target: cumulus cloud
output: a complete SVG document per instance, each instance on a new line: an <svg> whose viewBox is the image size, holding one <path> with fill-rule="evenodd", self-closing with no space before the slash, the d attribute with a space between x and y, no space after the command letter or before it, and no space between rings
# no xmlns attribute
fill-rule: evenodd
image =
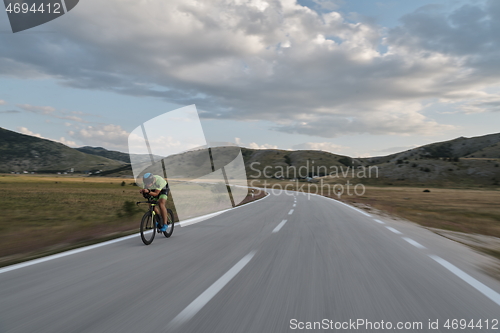
<svg viewBox="0 0 500 333"><path fill-rule="evenodd" d="M85 143L85 145L104 147L108 147L112 149L119 149L123 151L127 149L128 137L130 133L123 129L118 125L108 124L110 125L88 126L75 131L70 131L69 133L71 137Z"/></svg>
<svg viewBox="0 0 500 333"><path fill-rule="evenodd" d="M77 146L76 142L71 140L67 140L66 138L62 137L61 136L59 140L53 140L59 142L65 145L72 147L77 147Z"/></svg>
<svg viewBox="0 0 500 333"><path fill-rule="evenodd" d="M55 139L52 139L44 137L41 134L33 132L27 128L25 127L17 127L18 131L23 134L32 136L37 137L42 139L46 139L52 141L58 142L71 147L76 147L76 143L73 141L65 139L67 138L62 137L61 136L59 140Z"/></svg>
<svg viewBox="0 0 500 333"><path fill-rule="evenodd" d="M29 128L24 127L17 127L17 130L21 133L23 134L46 139L39 134L33 132L28 129Z"/></svg>
<svg viewBox="0 0 500 333"><path fill-rule="evenodd" d="M5 105L6 103L6 101L4 100L0 100L0 105Z"/></svg>
<svg viewBox="0 0 500 333"><path fill-rule="evenodd" d="M451 13L441 13L434 7L423 8L403 18L403 26L387 31L369 23L351 23L335 10L337 2L314 0L324 11L317 12L290 0L273 1L255 0L184 0L160 1L110 0L106 1L88 0L71 13L72 20L56 20L51 23L59 34L49 36L35 35L0 43L0 74L21 77L38 77L42 75L56 77L67 86L89 89L101 89L138 96L154 96L180 104L197 104L207 118L245 120L269 120L280 131L328 137L358 133L385 134L433 134L453 129L425 116L422 100L446 97L458 103L466 103L469 94L490 86L500 78L500 69L497 65L499 46L498 34L500 7L499 1L491 0L484 5L464 6Z"/></svg>
<svg viewBox="0 0 500 333"><path fill-rule="evenodd" d="M252 142L248 144L243 143L241 140L241 139L236 137L235 139L235 143L239 146L246 147L253 149L278 149L278 146L270 144L265 143L260 145L254 142Z"/></svg>
<svg viewBox="0 0 500 333"><path fill-rule="evenodd" d="M343 150L349 148L329 142L307 142L305 143L304 143L292 146L293 149L302 150L320 150L328 152L337 153L341 152Z"/></svg>
<svg viewBox="0 0 500 333"><path fill-rule="evenodd" d="M260 145L254 142L248 144L248 147L252 149L278 149L278 146L270 144L265 143L265 144Z"/></svg>

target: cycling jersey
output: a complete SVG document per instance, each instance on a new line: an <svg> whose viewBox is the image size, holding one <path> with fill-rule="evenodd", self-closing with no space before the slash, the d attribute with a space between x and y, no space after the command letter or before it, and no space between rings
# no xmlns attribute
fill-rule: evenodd
<svg viewBox="0 0 500 333"><path fill-rule="evenodd" d="M146 188L149 190L161 190L160 195L159 193L158 199L165 199L165 201L168 197L169 188L168 183L164 178L158 175L153 175L154 179L153 183L149 186ZM145 189L146 189L145 185L143 185Z"/></svg>

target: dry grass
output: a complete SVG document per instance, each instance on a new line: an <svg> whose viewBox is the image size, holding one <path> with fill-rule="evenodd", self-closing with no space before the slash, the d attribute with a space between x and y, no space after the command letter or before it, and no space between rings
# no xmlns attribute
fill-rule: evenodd
<svg viewBox="0 0 500 333"><path fill-rule="evenodd" d="M130 216L119 218L117 214L122 212L122 206L125 201L135 201L140 198L137 187L129 185L133 180L115 179L104 179L65 177L49 177L17 176L1 175L0 181L0 258L35 252L44 249L66 247L102 238L109 238L110 234L121 233L137 229L137 218ZM126 182L127 186L121 186L122 181Z"/></svg>
<svg viewBox="0 0 500 333"><path fill-rule="evenodd" d="M426 188L416 187L374 186L366 186L366 192L361 196L351 195L342 195L341 200L352 203L359 203L369 205L375 208L420 224L424 226L454 231L479 234L500 237L500 191L492 189L471 189L429 188L430 192L422 192ZM282 181L271 179L266 179L268 189L277 184L281 189L288 185L288 190L296 190L298 185L302 191L321 194L339 199L332 194L328 195L328 187L324 186L322 194L320 189L316 192L319 183L312 183ZM254 186L262 186L265 180L254 180ZM335 180L342 185L344 180ZM363 183L363 180L355 182L350 184Z"/></svg>
<svg viewBox="0 0 500 333"><path fill-rule="evenodd" d="M127 212L124 208L125 201L134 202L144 200L139 193L139 187L133 186L134 180L122 178L55 176L29 175L0 175L0 267L25 260L133 233L138 231L141 212L146 210L147 206L143 204L142 209ZM175 207L170 196L167 206L173 209L176 216ZM192 197L199 202L204 200L192 192ZM255 194L255 199L262 197L265 192ZM242 203L253 200L249 195ZM125 186L120 185L125 181Z"/></svg>
<svg viewBox="0 0 500 333"><path fill-rule="evenodd" d="M342 199L348 202L368 204L373 207L418 223L424 226L454 231L479 234L500 237L500 191L484 190L438 189L431 188L429 193L423 192L422 188L408 188L368 187L364 196L343 196Z"/></svg>

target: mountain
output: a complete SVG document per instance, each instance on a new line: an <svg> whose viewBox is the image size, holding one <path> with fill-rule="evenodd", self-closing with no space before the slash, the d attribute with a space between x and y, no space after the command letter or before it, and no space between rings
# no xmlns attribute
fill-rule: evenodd
<svg viewBox="0 0 500 333"><path fill-rule="evenodd" d="M134 162L150 162L150 154L131 154L110 150L100 147L83 146L85 147L74 148L79 151L87 154L99 156L114 160L120 161L129 164L131 163L130 156L132 156ZM155 155L152 156L156 159L160 159L162 157Z"/></svg>
<svg viewBox="0 0 500 333"><path fill-rule="evenodd" d="M434 143L390 155L366 158L354 158L322 151L302 150L257 149L241 148L248 179L271 177L294 179L314 176L327 177L334 170L351 170L370 166L377 168L379 176L374 179L364 179L365 184L409 185L420 184L475 185L498 186L500 182L500 133L468 138L462 137L447 141ZM133 176L128 154L99 147L83 147L74 149L55 142L13 132L0 128L0 172L23 171L51 172L67 170L74 167L75 171L96 170L103 170L99 175L108 176ZM170 160L170 167L177 168L176 173L189 172L193 173L205 159L200 157L202 153L194 151L173 156ZM149 162L149 155L133 155L135 161Z"/></svg>
<svg viewBox="0 0 500 333"><path fill-rule="evenodd" d="M434 143L387 156L358 159L363 165L372 165L378 167L382 179L393 180L402 183L407 182L430 183L428 182L458 184L493 185L498 186L500 182L500 133L470 138L461 137L447 141Z"/></svg>
<svg viewBox="0 0 500 333"><path fill-rule="evenodd" d="M291 179L316 176L328 178L332 171L339 170L351 170L364 167L375 167L378 171L378 177L369 179L363 179L362 183L374 185L392 185L397 184L406 185L425 184L444 185L463 185L498 186L500 179L500 133L478 137L468 138L462 137L452 140L430 144L405 151L385 156L366 158L354 158L322 151L304 150L293 151L274 149L257 149L241 148L247 174L249 180L267 177L280 177ZM199 167L201 162L197 162L196 152L188 152L175 157L171 166L189 169ZM119 169L106 172L100 175L120 176L133 174L130 167L124 167ZM343 181L341 176L333 181Z"/></svg>
<svg viewBox="0 0 500 333"><path fill-rule="evenodd" d="M129 154L117 151L112 151L101 147L97 147L83 146L85 147L75 148L75 149L79 151L87 154L99 156L114 160L121 161L126 163L130 163L130 159Z"/></svg>
<svg viewBox="0 0 500 333"><path fill-rule="evenodd" d="M76 171L105 170L114 169L122 166L124 162L87 154L53 141L32 136L26 135L0 128L0 172L21 172L25 171L42 173L45 172L60 172L69 170L72 168Z"/></svg>
<svg viewBox="0 0 500 333"><path fill-rule="evenodd" d="M447 141L429 144L402 152L380 157L374 157L362 159L368 163L378 164L405 158L450 158L473 157L500 158L500 133L470 138L461 137Z"/></svg>

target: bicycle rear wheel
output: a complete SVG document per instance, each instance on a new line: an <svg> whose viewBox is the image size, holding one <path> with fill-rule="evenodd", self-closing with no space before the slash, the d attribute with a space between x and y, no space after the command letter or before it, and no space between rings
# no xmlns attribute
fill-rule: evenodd
<svg viewBox="0 0 500 333"><path fill-rule="evenodd" d="M144 214L144 215L141 221L140 230L141 238L144 244L147 245L151 244L154 239L156 231L156 227L155 222L152 217L152 213L153 212L149 211Z"/></svg>
<svg viewBox="0 0 500 333"><path fill-rule="evenodd" d="M167 209L167 229L164 233L163 231L164 236L168 238L172 235L174 228L174 219L173 212L171 209Z"/></svg>

